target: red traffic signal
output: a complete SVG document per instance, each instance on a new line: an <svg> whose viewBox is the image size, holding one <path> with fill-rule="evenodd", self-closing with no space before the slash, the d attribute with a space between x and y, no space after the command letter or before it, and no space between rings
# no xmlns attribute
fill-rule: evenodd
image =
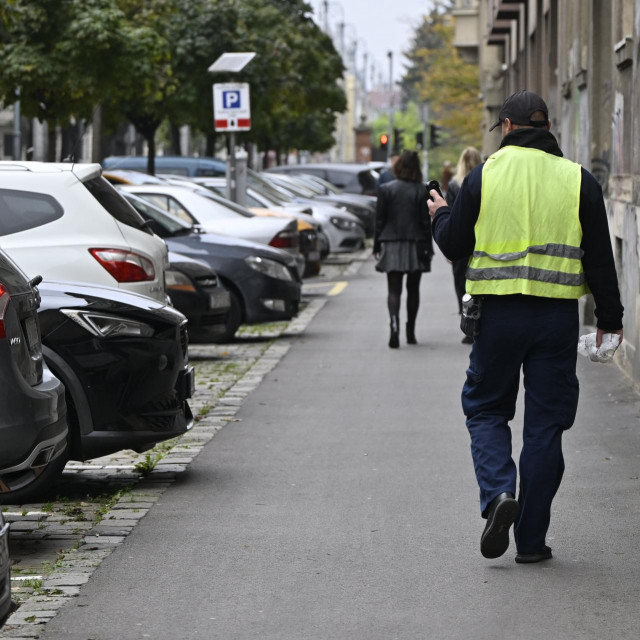
<svg viewBox="0 0 640 640"><path fill-rule="evenodd" d="M379 140L381 145L385 145L388 143L388 139L389 139L387 134L381 134Z"/></svg>

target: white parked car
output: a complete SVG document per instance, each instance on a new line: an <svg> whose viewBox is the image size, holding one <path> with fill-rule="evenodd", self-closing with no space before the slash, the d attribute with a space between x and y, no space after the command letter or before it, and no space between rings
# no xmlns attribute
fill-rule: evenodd
<svg viewBox="0 0 640 640"><path fill-rule="evenodd" d="M364 245L365 232L358 218L341 207L322 202L301 204L291 200L273 190L262 189L260 183L247 186L247 207L261 207L273 210L279 209L296 215L302 212L306 213L311 212L314 219L321 223L323 231L329 241L329 251L334 252L349 252L361 249ZM219 193L223 193L226 189L226 178L214 177L193 179L199 184Z"/></svg>
<svg viewBox="0 0 640 640"><path fill-rule="evenodd" d="M286 251L298 259L300 255L299 246L299 237L296 219L272 218L257 216L238 206L228 205L199 194L189 187L166 184L144 185L120 185L123 191L135 194L187 223L200 226L205 232L216 233L269 245Z"/></svg>
<svg viewBox="0 0 640 640"><path fill-rule="evenodd" d="M168 264L168 251L165 242L150 231L144 220L101 175L101 165L94 164L0 161L0 245L30 277L41 275L48 280L74 281L121 288L167 302L163 272Z"/></svg>

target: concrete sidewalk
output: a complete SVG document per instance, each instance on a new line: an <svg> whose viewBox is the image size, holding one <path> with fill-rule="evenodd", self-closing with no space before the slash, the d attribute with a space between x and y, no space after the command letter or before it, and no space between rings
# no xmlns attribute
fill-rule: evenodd
<svg viewBox="0 0 640 640"><path fill-rule="evenodd" d="M417 346L388 350L384 278L374 272L371 260L339 296L331 298L286 356L245 401L234 422L222 429L123 543L98 569L78 597L48 624L42 637L70 640L188 639L361 640L421 639L448 640L637 638L640 632L639 599L640 434L637 396L616 367L580 362L582 398L576 426L565 435L566 475L555 504L549 540L556 556L551 562L528 566L515 565L513 545L504 557L489 562L479 555L479 539L483 526L459 397L469 349L461 344L450 268L439 255L433 273L425 275Z"/></svg>

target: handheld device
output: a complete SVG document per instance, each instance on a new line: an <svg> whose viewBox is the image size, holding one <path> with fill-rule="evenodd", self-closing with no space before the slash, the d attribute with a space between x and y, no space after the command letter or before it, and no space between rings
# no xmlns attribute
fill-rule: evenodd
<svg viewBox="0 0 640 640"><path fill-rule="evenodd" d="M444 198L438 181L436 180L432 180L427 183L427 190L429 199L433 200L433 198L430 194L431 190L436 190L440 196L440 197Z"/></svg>

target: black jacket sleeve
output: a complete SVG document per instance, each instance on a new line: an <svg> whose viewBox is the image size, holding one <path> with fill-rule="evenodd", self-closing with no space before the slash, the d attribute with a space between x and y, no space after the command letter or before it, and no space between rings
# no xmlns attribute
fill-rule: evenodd
<svg viewBox="0 0 640 640"><path fill-rule="evenodd" d="M379 187L377 197L375 223L374 245L373 249L374 253L379 253L381 249L380 235L386 223L387 210L386 209L386 189Z"/></svg>
<svg viewBox="0 0 640 640"><path fill-rule="evenodd" d="M611 244L606 211L601 188L595 178L583 167L582 172L579 213L583 236L581 246L584 252L582 262L587 282L595 299L597 323L597 328L605 330L615 330L622 329L623 308L620 297L616 269Z"/></svg>
<svg viewBox="0 0 640 640"><path fill-rule="evenodd" d="M482 175L483 163L472 170L464 180L456 197L452 207L442 207L437 211L432 223L433 235L437 244L447 258L452 261L469 257L473 252L475 241L475 235L474 228L480 212Z"/></svg>
<svg viewBox="0 0 640 640"><path fill-rule="evenodd" d="M419 212L420 218L420 224L426 240L427 253L432 256L434 252L432 236L431 221L429 213L427 201L428 201L426 188L425 186L421 193L420 200L420 208Z"/></svg>

